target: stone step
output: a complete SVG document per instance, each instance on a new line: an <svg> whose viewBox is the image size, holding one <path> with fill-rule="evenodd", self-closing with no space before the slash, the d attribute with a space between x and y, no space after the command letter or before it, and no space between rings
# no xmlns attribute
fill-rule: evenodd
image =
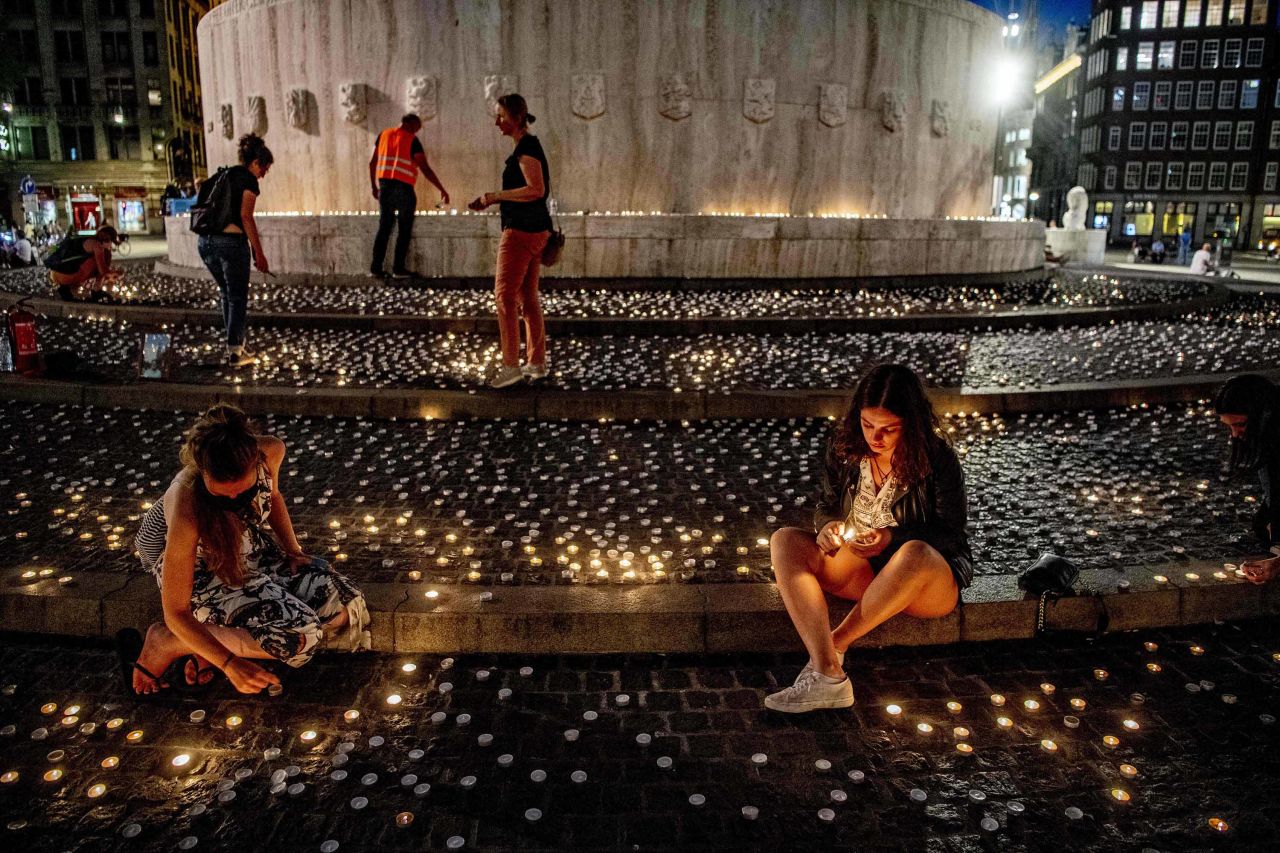
<svg viewBox="0 0 1280 853"><path fill-rule="evenodd" d="M364 590L373 618L373 646L378 651L437 653L585 653L630 652L695 653L799 651L801 647L773 584L742 584L540 587L437 586L439 597L427 600L420 584L365 584ZM1107 615L1109 632L1251 618L1280 612L1280 584L1253 585L1232 574L1222 580L1213 577L1222 564L1200 561L1187 564L1161 582L1158 571L1138 568L1124 574L1106 570L1082 572L1080 596L1052 601L1045 612L1047 629L1096 632L1101 614ZM77 572L72 583L60 584L56 576L25 582L11 569L0 589L0 627L8 631L107 638L123 627L142 628L162 617L155 578L143 573ZM963 605L944 619L929 620L897 616L859 642L869 646L912 646L1034 637L1037 600L1024 598L1012 576L980 577L963 594ZM832 600L833 618L842 618L849 603Z"/></svg>

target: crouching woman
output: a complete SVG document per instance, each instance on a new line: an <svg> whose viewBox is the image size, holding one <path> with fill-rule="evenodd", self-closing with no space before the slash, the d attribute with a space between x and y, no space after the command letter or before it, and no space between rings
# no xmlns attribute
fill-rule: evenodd
<svg viewBox="0 0 1280 853"><path fill-rule="evenodd" d="M286 447L278 438L254 433L244 412L223 403L208 410L188 431L180 456L183 466L164 495L144 516L136 543L143 566L154 574L161 590L164 620L150 625L144 643L137 632L119 637L126 681L138 695L157 692L168 685L162 680L171 663L186 655L184 678L190 684L206 684L220 669L240 692L255 693L280 680L254 661L275 659L297 668L308 662L322 643L351 650L369 647L369 614L361 591L323 560L306 555L297 541L284 497L279 490L280 470Z"/></svg>
<svg viewBox="0 0 1280 853"><path fill-rule="evenodd" d="M966 533L967 507L963 474L958 458L944 438L937 418L918 378L908 367L884 364L871 370L860 382L845 418L838 423L828 447L813 531L786 527L771 537L772 565L782 599L810 658L793 685L766 697L765 706L780 712L799 713L824 708L846 708L854 704L853 687L843 668L844 654L852 643L900 612L920 618L943 618L956 608L961 590L972 580L972 559ZM846 617L832 632L825 593L857 602Z"/></svg>

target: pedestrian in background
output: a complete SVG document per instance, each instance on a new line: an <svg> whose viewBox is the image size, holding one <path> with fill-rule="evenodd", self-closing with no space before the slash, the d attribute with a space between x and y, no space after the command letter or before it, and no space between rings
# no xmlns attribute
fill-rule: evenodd
<svg viewBox="0 0 1280 853"><path fill-rule="evenodd" d="M256 363L256 357L245 349L250 257L255 268L269 274L269 266L254 219L256 200L260 192L259 180L265 177L274 161L273 155L262 139L254 134L246 134L239 139L237 165L221 169L206 182L198 204L210 210L212 233L200 233L197 246L201 258L217 283L221 293L228 364L233 368Z"/></svg>
<svg viewBox="0 0 1280 853"><path fill-rule="evenodd" d="M1179 236L1178 263L1181 265L1187 265L1190 260L1192 237L1190 228L1185 228Z"/></svg>
<svg viewBox="0 0 1280 853"><path fill-rule="evenodd" d="M409 278L411 274L406 265L416 206L415 184L418 169L439 192L442 204L449 204L449 195L428 163L422 143L416 136L423 126L417 114L410 113L403 116L399 126L385 129L379 134L369 165L369 172L372 194L379 203L380 217L374 243L369 276L383 278L383 268L387 246L392 228L398 228L391 277L397 279Z"/></svg>
<svg viewBox="0 0 1280 853"><path fill-rule="evenodd" d="M547 202L551 187L551 178L546 156L539 141L527 128L536 121L519 93L499 97L495 125L514 141L514 151L505 161L501 191L485 193L470 203L471 210L482 210L495 203L500 205L502 232L497 258L495 291L503 364L490 383L495 388L509 387L527 377L531 382L543 379L547 376L545 328L539 293L541 260L553 228ZM522 370L520 358L520 318L524 320L526 339L526 362Z"/></svg>

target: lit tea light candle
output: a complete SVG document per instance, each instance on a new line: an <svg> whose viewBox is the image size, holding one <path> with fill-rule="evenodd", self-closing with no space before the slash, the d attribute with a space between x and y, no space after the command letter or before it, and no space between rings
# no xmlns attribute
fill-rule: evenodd
<svg viewBox="0 0 1280 853"><path fill-rule="evenodd" d="M474 582L480 580L482 576L479 571L472 570L466 575L469 580Z"/></svg>
<svg viewBox="0 0 1280 853"><path fill-rule="evenodd" d="M1185 574L1186 579L1193 581L1199 580L1201 576L1197 573L1189 572Z"/></svg>
<svg viewBox="0 0 1280 853"><path fill-rule="evenodd" d="M306 730L301 733L299 737L305 743L309 743L315 741L317 737L317 732L313 730Z"/></svg>
<svg viewBox="0 0 1280 853"><path fill-rule="evenodd" d="M57 711L58 707L56 703L47 703L40 707L40 713L47 715L52 714Z"/></svg>
<svg viewBox="0 0 1280 853"><path fill-rule="evenodd" d="M966 727L958 726L953 728L953 736L957 739L964 739L970 736L970 730Z"/></svg>
<svg viewBox="0 0 1280 853"><path fill-rule="evenodd" d="M116 769L119 765L120 761L118 757L114 756L110 756L103 759L99 766L103 769L109 770Z"/></svg>
<svg viewBox="0 0 1280 853"><path fill-rule="evenodd" d="M1192 645L1189 650L1192 655L1200 656L1204 654L1205 650L1204 648L1198 645Z"/></svg>
<svg viewBox="0 0 1280 853"><path fill-rule="evenodd" d="M19 778L19 773L16 771L8 771L0 775L0 784L10 784L16 782Z"/></svg>
<svg viewBox="0 0 1280 853"><path fill-rule="evenodd" d="M1158 649L1158 644L1152 641L1144 642L1144 647L1147 652L1156 652Z"/></svg>
<svg viewBox="0 0 1280 853"><path fill-rule="evenodd" d="M344 712L343 717L346 722L353 722L360 717L360 711L355 709L351 709Z"/></svg>
<svg viewBox="0 0 1280 853"><path fill-rule="evenodd" d="M422 575L421 571L417 570L412 570L407 573L408 580L415 582L422 580Z"/></svg>
<svg viewBox="0 0 1280 853"><path fill-rule="evenodd" d="M407 673L412 673L416 671L417 665L413 663L404 663L401 668L402 672Z"/></svg>
<svg viewBox="0 0 1280 853"><path fill-rule="evenodd" d="M1040 744L1042 750L1052 753L1058 751L1058 746L1053 740L1047 739L1041 739Z"/></svg>
<svg viewBox="0 0 1280 853"><path fill-rule="evenodd" d="M1069 702L1072 709L1078 711L1084 710L1087 706L1086 700L1079 698L1072 698Z"/></svg>
<svg viewBox="0 0 1280 853"><path fill-rule="evenodd" d="M424 593L424 597L429 600L436 600L439 596L439 592L436 590L429 590Z"/></svg>
<svg viewBox="0 0 1280 853"><path fill-rule="evenodd" d="M112 730L120 728L125 722L123 718L117 718L110 719L106 724L107 729Z"/></svg>
<svg viewBox="0 0 1280 853"><path fill-rule="evenodd" d="M922 722L917 725L918 731L923 734L927 734L932 733L933 727L931 724Z"/></svg>
<svg viewBox="0 0 1280 853"><path fill-rule="evenodd" d="M1053 695L1056 691L1056 686L1048 682L1040 684L1040 688L1042 692L1046 695Z"/></svg>
<svg viewBox="0 0 1280 853"><path fill-rule="evenodd" d="M398 694L390 694L385 700L388 705L396 706L402 702L402 697Z"/></svg>
<svg viewBox="0 0 1280 853"><path fill-rule="evenodd" d="M239 727L243 722L243 718L237 715L228 716L225 721L226 728L233 729Z"/></svg>
<svg viewBox="0 0 1280 853"><path fill-rule="evenodd" d="M954 700L946 703L947 710L952 714L959 713L963 708L962 704Z"/></svg>
<svg viewBox="0 0 1280 853"><path fill-rule="evenodd" d="M186 753L182 753L173 757L171 761L172 766L176 768L181 768L187 766L191 760L191 755Z"/></svg>
<svg viewBox="0 0 1280 853"><path fill-rule="evenodd" d="M1224 820L1217 817L1211 817L1208 821L1209 826L1213 829L1220 832L1226 832L1229 828L1229 824Z"/></svg>
<svg viewBox="0 0 1280 853"><path fill-rule="evenodd" d="M1146 667L1150 672L1154 673L1158 673L1162 671L1162 668L1160 664L1152 662L1147 664Z"/></svg>
<svg viewBox="0 0 1280 853"><path fill-rule="evenodd" d="M1012 727L1013 723L1011 719L1007 717L1001 716L996 719L997 725L1002 728L1008 728Z"/></svg>
<svg viewBox="0 0 1280 853"><path fill-rule="evenodd" d="M94 799L101 797L106 793L107 788L105 784L100 783L96 783L88 788L86 792L87 796Z"/></svg>
<svg viewBox="0 0 1280 853"><path fill-rule="evenodd" d="M1039 710L1040 704L1037 700L1031 699L1024 700L1024 707L1027 711L1032 712Z"/></svg>
<svg viewBox="0 0 1280 853"><path fill-rule="evenodd" d="M971 745L965 742L957 742L955 746L956 750L961 754L967 755L972 754L973 748Z"/></svg>
<svg viewBox="0 0 1280 853"><path fill-rule="evenodd" d="M1137 767L1128 763L1119 765L1119 770L1121 774L1127 778L1134 778L1138 773Z"/></svg>
<svg viewBox="0 0 1280 853"><path fill-rule="evenodd" d="M1006 703L1006 697L1000 694L992 694L990 697L990 703L996 707L1003 707Z"/></svg>
<svg viewBox="0 0 1280 853"><path fill-rule="evenodd" d="M64 774L62 769L55 768L47 771L42 775L45 782L54 782L60 780Z"/></svg>
<svg viewBox="0 0 1280 853"><path fill-rule="evenodd" d="M886 713L892 716L898 716L902 714L902 708L896 704L888 704L885 709Z"/></svg>
<svg viewBox="0 0 1280 853"><path fill-rule="evenodd" d="M1114 749L1117 748L1120 742L1118 738L1112 735L1104 735L1102 739L1103 745L1110 749Z"/></svg>
<svg viewBox="0 0 1280 853"><path fill-rule="evenodd" d="M1111 790L1110 794L1117 802L1126 802L1130 801L1131 797L1129 793L1122 789L1117 788Z"/></svg>
<svg viewBox="0 0 1280 853"><path fill-rule="evenodd" d="M1105 669L1097 668L1099 669L1094 669L1093 674L1096 680L1100 681L1104 681L1108 678L1109 674Z"/></svg>
<svg viewBox="0 0 1280 853"><path fill-rule="evenodd" d="M1127 730L1134 731L1138 730L1141 727L1137 721L1130 719L1125 719L1122 724Z"/></svg>
<svg viewBox="0 0 1280 853"><path fill-rule="evenodd" d="M410 826L414 821L415 817L413 813L409 812L401 812L396 815L394 820L395 824L398 828L405 828Z"/></svg>
<svg viewBox="0 0 1280 853"><path fill-rule="evenodd" d="M139 742L144 737L144 732L141 730L133 730L126 735L126 740L131 743Z"/></svg>
<svg viewBox="0 0 1280 853"><path fill-rule="evenodd" d="M1159 584L1163 584L1168 582L1168 578L1166 576L1159 574L1153 576L1154 581Z"/></svg>

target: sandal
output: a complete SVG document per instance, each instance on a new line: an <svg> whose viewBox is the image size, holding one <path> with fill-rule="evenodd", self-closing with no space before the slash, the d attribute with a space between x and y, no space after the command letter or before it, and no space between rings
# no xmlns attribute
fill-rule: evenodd
<svg viewBox="0 0 1280 853"><path fill-rule="evenodd" d="M119 630L115 636L116 649L120 665L119 672L122 686L126 693L136 698L148 698L157 694L140 694L135 691L133 685L133 672L136 670L157 684L161 690L169 687L164 681L137 662L145 643L142 634L133 628Z"/></svg>
<svg viewBox="0 0 1280 853"><path fill-rule="evenodd" d="M205 687L213 681L218 672L217 668L206 661L207 666L201 667L199 658L195 655L189 655L182 659L183 678L188 687ZM191 680L191 671L193 667L195 671L195 681Z"/></svg>

